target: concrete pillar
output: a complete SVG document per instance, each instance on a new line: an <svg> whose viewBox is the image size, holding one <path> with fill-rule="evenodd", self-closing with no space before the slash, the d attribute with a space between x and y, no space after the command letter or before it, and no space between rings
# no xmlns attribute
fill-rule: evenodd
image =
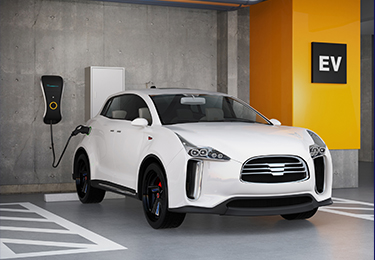
<svg viewBox="0 0 375 260"><path fill-rule="evenodd" d="M244 8L239 10L230 12L218 12L217 26L218 30L217 51L218 51L217 58L217 90L239 98L247 102L249 102L249 32L249 8Z"/></svg>
<svg viewBox="0 0 375 260"><path fill-rule="evenodd" d="M238 12L237 11L233 12L228 12L227 18L228 26L228 48L227 52L228 60L228 94L237 97L239 92L237 90L238 86L237 81L238 83L238 72L237 70L238 66L237 62L238 52L238 22L237 20L238 16Z"/></svg>
<svg viewBox="0 0 375 260"><path fill-rule="evenodd" d="M333 188L349 188L358 187L358 181L359 177L358 172L359 171L358 164L358 150L354 149L345 150L330 150L332 158L333 166Z"/></svg>
<svg viewBox="0 0 375 260"><path fill-rule="evenodd" d="M238 10L237 20L238 19L237 25L238 27L237 42L238 46L237 51L238 49L237 58L237 72L238 78L237 82L238 86L237 94L240 99L248 103L250 102L250 91L248 86L250 85L250 13L249 8L243 8Z"/></svg>
<svg viewBox="0 0 375 260"><path fill-rule="evenodd" d="M374 83L373 72L373 60L374 48L373 50L374 42L373 43L374 35L362 35L361 38L361 148L359 151L359 160L361 161L374 162L374 114L373 107L374 109L373 90Z"/></svg>
<svg viewBox="0 0 375 260"><path fill-rule="evenodd" d="M228 12L221 12L219 11L217 15L217 92L228 93L228 22L227 24L228 16Z"/></svg>

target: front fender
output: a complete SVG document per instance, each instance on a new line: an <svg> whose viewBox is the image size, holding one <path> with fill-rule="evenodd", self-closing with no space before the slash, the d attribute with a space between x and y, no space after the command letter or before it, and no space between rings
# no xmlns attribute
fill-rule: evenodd
<svg viewBox="0 0 375 260"><path fill-rule="evenodd" d="M147 168L148 164L156 160L161 166L164 170L166 175L168 187L171 187L170 183L170 179L174 177L177 173L172 173L167 170L172 161L179 155L184 148L181 142L177 136L174 132L164 127L160 126L155 126L146 128L147 139L148 137L148 142L144 147L140 162L141 162L138 167L138 176L136 186L138 188L137 192L139 193L140 185L142 178L143 171ZM155 160L152 160L153 157Z"/></svg>

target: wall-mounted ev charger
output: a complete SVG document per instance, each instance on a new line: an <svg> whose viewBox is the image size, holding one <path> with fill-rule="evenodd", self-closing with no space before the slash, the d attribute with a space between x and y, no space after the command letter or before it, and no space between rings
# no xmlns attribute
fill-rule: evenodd
<svg viewBox="0 0 375 260"><path fill-rule="evenodd" d="M55 164L55 153L54 149L53 136L52 125L58 123L62 120L61 109L61 104L63 89L64 82L62 76L52 75L43 75L41 78L41 84L43 95L45 102L45 110L43 118L43 122L50 125L51 137L51 147L53 156L53 160L52 167L55 168L59 165L69 143L71 138L76 135L80 133L89 135L91 128L86 126L80 125L75 128L67 141L63 151L56 165Z"/></svg>
<svg viewBox="0 0 375 260"><path fill-rule="evenodd" d="M41 77L41 84L45 101L45 110L43 120L45 124L56 124L60 122L62 118L61 113L61 101L63 89L63 80L61 76L51 75L46 75Z"/></svg>

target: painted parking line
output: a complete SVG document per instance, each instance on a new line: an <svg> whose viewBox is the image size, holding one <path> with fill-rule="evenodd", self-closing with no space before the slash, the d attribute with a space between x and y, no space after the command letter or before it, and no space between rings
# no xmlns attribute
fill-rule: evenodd
<svg viewBox="0 0 375 260"><path fill-rule="evenodd" d="M120 245L88 230L30 203L26 202L24 203L0 203L0 259L14 259L24 257L34 257L97 252L128 249ZM80 242L72 242L62 241L62 236L67 236L76 238ZM50 227L39 227L44 224ZM35 240L30 234L35 234ZM59 228L50 228L52 225ZM40 239L43 235L48 237ZM5 220L8 225L3 225ZM25 236L29 236L28 239L24 239ZM18 250L12 250L12 248L18 248ZM35 224L40 226L35 228ZM51 241L51 235L54 235Z"/></svg>
<svg viewBox="0 0 375 260"><path fill-rule="evenodd" d="M333 202L332 206L327 206L319 208L319 211L321 211L351 217L367 220L374 221L374 204L372 203L364 202L353 200L338 198L332 198Z"/></svg>

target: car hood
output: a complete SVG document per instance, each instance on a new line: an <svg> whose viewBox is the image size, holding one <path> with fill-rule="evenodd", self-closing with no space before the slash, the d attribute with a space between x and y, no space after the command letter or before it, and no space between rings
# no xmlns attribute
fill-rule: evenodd
<svg viewBox="0 0 375 260"><path fill-rule="evenodd" d="M192 144L198 147L211 147L223 153L233 159L242 163L251 157L263 155L296 155L302 157L309 158L309 145L314 143L304 128L266 125L254 123L221 123L211 122L209 123L191 123L165 126L182 137Z"/></svg>

